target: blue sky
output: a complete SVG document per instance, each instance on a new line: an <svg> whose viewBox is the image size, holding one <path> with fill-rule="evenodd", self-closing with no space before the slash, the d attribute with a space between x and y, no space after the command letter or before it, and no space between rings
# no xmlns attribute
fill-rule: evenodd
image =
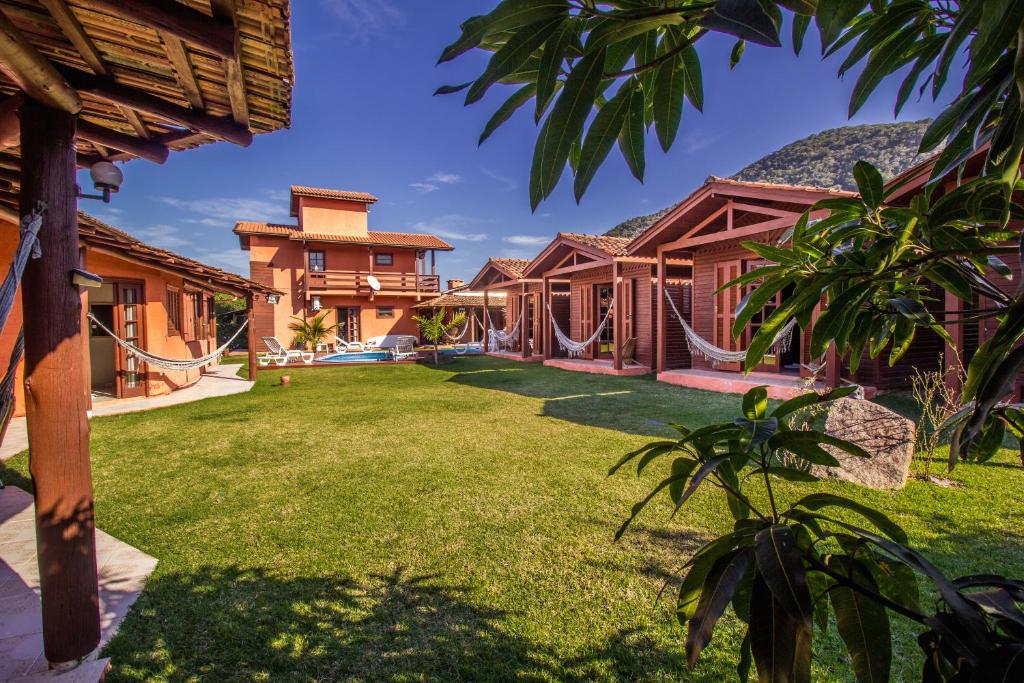
<svg viewBox="0 0 1024 683"><path fill-rule="evenodd" d="M727 64L732 41L715 38L700 43L706 97L703 115L687 107L677 143L664 155L653 136L648 141L646 182L634 181L615 149L579 206L574 202L568 173L552 197L531 214L528 197L528 175L536 129L528 106L479 148L475 142L485 122L510 91L496 86L483 102L464 109L460 95L432 97L437 85L467 81L481 70L487 56L471 54L445 65L434 66L440 50L457 36L460 21L493 7L493 0L295 0L293 6L292 37L296 72L291 129L257 137L249 149L221 143L172 156L163 167L139 160L125 165L125 185L109 206L83 201L82 208L143 240L247 275L247 257L231 232L235 219L288 222L288 186L298 184L372 192L381 199L370 215L371 230L431 231L449 240L457 249L438 258L441 277L471 278L488 256L532 257L557 231L603 232L628 217L655 211L684 198L709 175L730 175L761 156L805 135L847 123L847 103L855 73L842 82L834 77L840 60L820 61L812 28L802 58L788 50L749 46L742 62L731 73ZM889 122L898 79L889 79L851 123ZM901 121L933 116L937 106L926 100L906 106Z"/></svg>

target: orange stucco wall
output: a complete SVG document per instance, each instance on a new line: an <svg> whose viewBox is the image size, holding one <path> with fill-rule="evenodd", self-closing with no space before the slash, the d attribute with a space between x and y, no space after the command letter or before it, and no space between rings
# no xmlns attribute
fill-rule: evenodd
<svg viewBox="0 0 1024 683"><path fill-rule="evenodd" d="M197 357L215 349L215 327L211 326L208 337L188 341L180 334L168 335L165 297L168 285L184 291L182 278L88 249L86 255L86 268L102 276L105 281L126 280L141 282L143 286L143 320L145 348L149 351L162 356L178 358ZM147 396L161 395L196 382L201 375L200 369L183 372L158 371L147 368ZM22 322L20 291L6 325L0 333L0 376L4 371ZM11 263L18 239L17 226L5 221L0 221L0 271L5 272ZM24 362L19 364L15 392L15 416L24 415ZM88 332L84 338L88 344Z"/></svg>
<svg viewBox="0 0 1024 683"><path fill-rule="evenodd" d="M186 338L181 330L169 334L166 301L168 286L177 289L180 296L185 291L185 284L182 278L105 254L87 250L86 266L90 271L103 277L104 281L132 280L143 282L144 323L145 349L157 355L170 358L185 358L202 356L216 348L214 327L209 336L194 340ZM174 390L195 383L201 376L201 370L177 371L161 370L147 366L147 395L152 396L167 394ZM188 302L182 301L182 311L186 310ZM211 296L211 292L203 292L203 297Z"/></svg>
<svg viewBox="0 0 1024 683"><path fill-rule="evenodd" d="M365 235L368 230L368 205L360 202L304 197L298 199L299 226L302 231L313 233L353 235Z"/></svg>
<svg viewBox="0 0 1024 683"><path fill-rule="evenodd" d="M294 317L312 316L303 287L306 270L306 249L325 252L325 264L328 271L340 270L370 272L371 252L367 246L318 243L306 247L303 243L283 238L252 235L249 239L251 278L285 293L274 306L261 302L256 303L258 337L274 335L285 345L290 345L294 334L288 329ZM405 334L418 335L418 327L411 318L416 312L412 307L417 303L416 296L399 296L382 293L373 297L321 295L322 310L329 313L328 322L334 324L336 307L360 307L360 337L362 341L377 336L389 334ZM417 267L416 250L386 247L374 247L374 253L389 253L393 255L393 266L372 266L373 273L414 273ZM379 318L377 308L387 306L394 307L394 318ZM266 350L260 341L257 346L261 352Z"/></svg>

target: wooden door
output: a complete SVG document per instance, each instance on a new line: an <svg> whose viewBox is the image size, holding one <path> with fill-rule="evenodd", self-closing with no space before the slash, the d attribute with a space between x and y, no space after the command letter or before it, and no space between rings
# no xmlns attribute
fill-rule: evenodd
<svg viewBox="0 0 1024 683"><path fill-rule="evenodd" d="M740 275L742 264L739 260L717 262L715 266L715 286L713 320L713 344L722 349L732 351L739 350L741 340L735 340L732 335L732 329L735 319L735 311L741 298L740 287L732 287L719 291L722 286ZM718 367L725 370L736 371L741 370L741 363L719 363Z"/></svg>
<svg viewBox="0 0 1024 683"><path fill-rule="evenodd" d="M586 286L580 288L580 316L581 323L580 328L581 336L581 340L588 338L593 334L595 324L593 319L594 303L593 291L592 287ZM588 359L593 359L595 356L595 344L591 344L582 352L581 356Z"/></svg>
<svg viewBox="0 0 1024 683"><path fill-rule="evenodd" d="M596 285L594 289L595 295L595 301L592 307L594 314L594 326L599 325L608 314L614 300L614 285ZM614 345L615 341L614 328L616 321L616 317L620 315L620 311L613 311L606 326L595 343L598 357L611 358L614 354Z"/></svg>
<svg viewBox="0 0 1024 683"><path fill-rule="evenodd" d="M759 311L754 314L743 335L744 343L747 347L764 321L768 319L782 303L782 292L780 291ZM754 369L758 371L780 372L782 368L779 355L772 349ZM770 264L766 260L749 260L744 262L744 272L749 272ZM745 286L744 293L749 293L756 289L760 283L756 282Z"/></svg>
<svg viewBox="0 0 1024 683"><path fill-rule="evenodd" d="M144 325L143 285L139 283L124 283L115 283L114 330L117 336L137 348L145 349ZM118 345L115 367L117 398L132 398L146 395L146 374L139 359Z"/></svg>
<svg viewBox="0 0 1024 683"><path fill-rule="evenodd" d="M632 278L623 279L623 284L621 294L622 312L623 316L622 319L623 343L629 339L636 337L635 309L636 299L635 290L636 280Z"/></svg>
<svg viewBox="0 0 1024 683"><path fill-rule="evenodd" d="M360 336L360 317L361 309L358 307L343 307L337 309L337 318L338 326L337 336L347 342L356 342L361 341Z"/></svg>

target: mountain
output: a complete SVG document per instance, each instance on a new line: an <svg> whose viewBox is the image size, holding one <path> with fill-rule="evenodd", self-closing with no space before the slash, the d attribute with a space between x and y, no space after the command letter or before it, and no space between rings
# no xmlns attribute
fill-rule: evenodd
<svg viewBox="0 0 1024 683"><path fill-rule="evenodd" d="M865 160L875 165L887 180L920 160L917 152L920 140L931 120L922 120L913 122L849 126L825 130L791 143L747 166L732 177L739 180L828 187L850 190L857 190L851 172L856 161ZM628 219L605 233L611 236L634 237L661 218L671 207L661 211Z"/></svg>

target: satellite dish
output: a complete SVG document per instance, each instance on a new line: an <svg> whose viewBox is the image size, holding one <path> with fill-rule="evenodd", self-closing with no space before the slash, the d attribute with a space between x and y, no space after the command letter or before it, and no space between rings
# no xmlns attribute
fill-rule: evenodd
<svg viewBox="0 0 1024 683"><path fill-rule="evenodd" d="M380 281L373 275L368 275L366 279L371 289L376 292L380 291L382 288Z"/></svg>

